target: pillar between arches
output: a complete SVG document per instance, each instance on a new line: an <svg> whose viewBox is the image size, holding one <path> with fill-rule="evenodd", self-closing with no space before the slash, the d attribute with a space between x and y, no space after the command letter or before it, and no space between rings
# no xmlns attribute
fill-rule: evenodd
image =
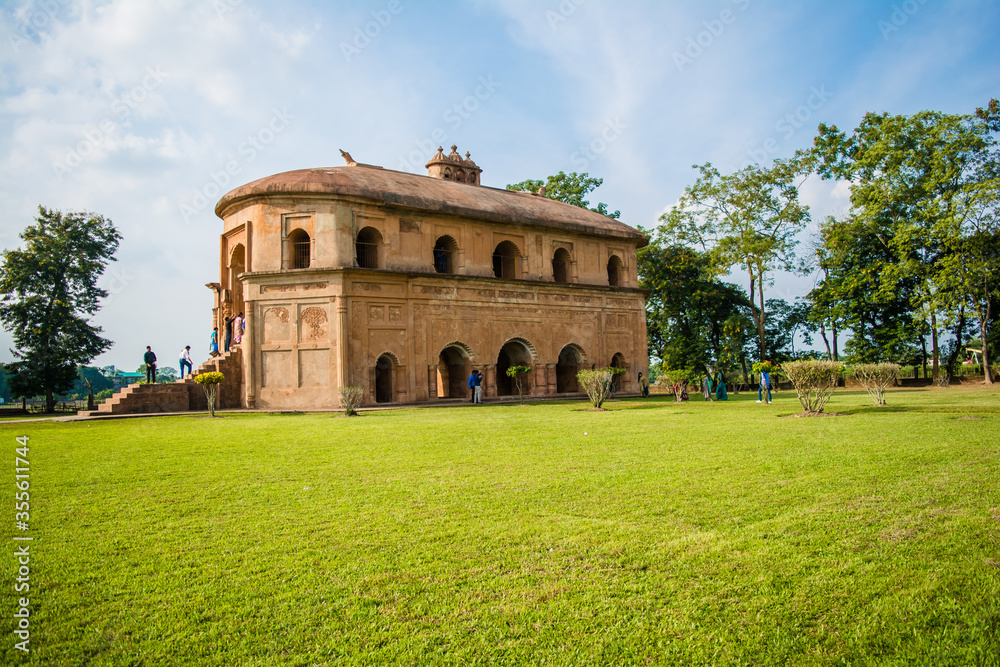
<svg viewBox="0 0 1000 667"><path fill-rule="evenodd" d="M487 397L497 397L496 382L496 368L494 364L484 365L485 373L484 392Z"/></svg>

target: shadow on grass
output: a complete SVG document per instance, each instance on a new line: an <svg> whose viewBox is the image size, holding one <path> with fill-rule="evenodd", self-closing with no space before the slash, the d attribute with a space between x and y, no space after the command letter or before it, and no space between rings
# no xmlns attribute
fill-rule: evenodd
<svg viewBox="0 0 1000 667"><path fill-rule="evenodd" d="M878 414L904 413L949 414L963 416L986 414L1000 414L1000 407L990 406L975 406L977 407L954 405L901 406L892 404L884 406L878 406L872 405L847 408L841 408L840 411L845 414L873 415Z"/></svg>

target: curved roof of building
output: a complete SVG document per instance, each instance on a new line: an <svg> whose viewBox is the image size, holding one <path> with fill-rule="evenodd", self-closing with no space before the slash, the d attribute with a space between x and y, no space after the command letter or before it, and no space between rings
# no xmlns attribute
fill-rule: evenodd
<svg viewBox="0 0 1000 667"><path fill-rule="evenodd" d="M595 212L528 192L510 191L385 169L376 166L357 164L349 166L295 170L266 177L232 190L221 198L214 211L220 218L228 207L245 199L271 195L338 195L353 196L382 202L387 205L434 213L459 215L503 223L527 224L633 240L645 246L646 236L628 225Z"/></svg>

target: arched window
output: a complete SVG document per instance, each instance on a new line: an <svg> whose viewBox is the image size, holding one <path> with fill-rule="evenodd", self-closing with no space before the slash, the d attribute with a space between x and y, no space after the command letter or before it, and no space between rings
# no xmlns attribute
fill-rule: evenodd
<svg viewBox="0 0 1000 667"><path fill-rule="evenodd" d="M623 266L620 258L616 255L612 255L607 264L608 282L610 286L615 287L620 286L623 275Z"/></svg>
<svg viewBox="0 0 1000 667"><path fill-rule="evenodd" d="M571 259L568 251L564 248L560 248L555 251L552 261L553 278L556 283L565 283L569 282L569 267Z"/></svg>
<svg viewBox="0 0 1000 667"><path fill-rule="evenodd" d="M516 245L509 241L502 241L496 248L493 255L493 264L494 274L497 278L508 279L517 279L517 258L521 255Z"/></svg>
<svg viewBox="0 0 1000 667"><path fill-rule="evenodd" d="M358 267L363 268L375 269L379 268L379 249L382 241L381 234L375 229L371 227L365 227L358 234L356 244L356 260Z"/></svg>
<svg viewBox="0 0 1000 667"><path fill-rule="evenodd" d="M309 235L303 229L295 229L288 235L289 248L291 255L291 266L296 269L309 268L311 259L310 255L311 251L311 244Z"/></svg>
<svg viewBox="0 0 1000 667"><path fill-rule="evenodd" d="M244 244L237 244L230 255L229 270L229 286L232 294L233 312L242 312L244 309L243 282L237 278L246 270L246 256Z"/></svg>
<svg viewBox="0 0 1000 667"><path fill-rule="evenodd" d="M433 250L434 268L437 273L450 274L455 272L455 256L457 252L457 242L450 236L443 236L437 239Z"/></svg>

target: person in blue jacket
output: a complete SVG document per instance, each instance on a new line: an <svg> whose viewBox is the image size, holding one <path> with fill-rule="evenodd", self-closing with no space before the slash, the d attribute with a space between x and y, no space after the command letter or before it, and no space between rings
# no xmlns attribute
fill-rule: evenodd
<svg viewBox="0 0 1000 667"><path fill-rule="evenodd" d="M770 388L770 376L768 371L762 371L760 382L758 389L758 399L757 403L761 403L763 398L763 393L766 388L767 397L766 404L770 404L772 400Z"/></svg>

